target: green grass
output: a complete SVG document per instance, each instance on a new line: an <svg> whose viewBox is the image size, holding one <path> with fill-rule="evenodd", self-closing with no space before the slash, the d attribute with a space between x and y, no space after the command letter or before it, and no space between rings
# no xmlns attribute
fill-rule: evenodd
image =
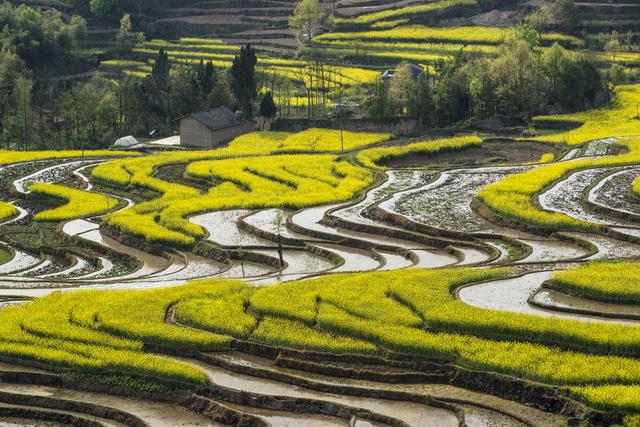
<svg viewBox="0 0 640 427"><path fill-rule="evenodd" d="M0 265L4 264L11 260L12 259L12 255L10 251L0 247Z"/></svg>

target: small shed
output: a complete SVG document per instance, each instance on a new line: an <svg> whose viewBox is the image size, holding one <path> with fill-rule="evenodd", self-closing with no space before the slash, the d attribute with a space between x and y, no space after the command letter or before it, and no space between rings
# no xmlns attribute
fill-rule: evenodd
<svg viewBox="0 0 640 427"><path fill-rule="evenodd" d="M255 122L246 119L226 107L221 107L192 114L180 118L180 142L181 146L197 148L213 148L218 147L225 143L230 141L239 136L256 130L256 126Z"/></svg>
<svg viewBox="0 0 640 427"><path fill-rule="evenodd" d="M115 147L122 147L126 148L134 146L138 144L140 144L139 143L136 138L131 135L130 135L118 139L114 144Z"/></svg>

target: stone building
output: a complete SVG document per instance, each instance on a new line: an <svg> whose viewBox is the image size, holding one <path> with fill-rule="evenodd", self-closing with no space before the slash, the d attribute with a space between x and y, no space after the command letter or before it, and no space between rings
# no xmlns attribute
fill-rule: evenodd
<svg viewBox="0 0 640 427"><path fill-rule="evenodd" d="M226 107L220 107L211 110L195 113L180 118L180 146L199 148L214 148L232 140L236 137L256 130L256 123L246 119L235 113Z"/></svg>

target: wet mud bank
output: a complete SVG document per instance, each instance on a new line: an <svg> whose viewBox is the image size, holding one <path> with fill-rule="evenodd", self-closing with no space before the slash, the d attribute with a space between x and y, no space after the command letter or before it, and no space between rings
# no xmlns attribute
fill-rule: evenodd
<svg viewBox="0 0 640 427"><path fill-rule="evenodd" d="M600 411L593 410L571 399L560 388L522 380L506 375L470 370L445 361L437 361L417 356L389 353L379 356L343 355L279 348L252 342L235 341L232 346L234 350L246 354L272 360L275 366L340 378L362 379L384 383L398 383L415 382L406 380L420 378L431 383L446 384L483 393L510 400L534 407L542 411L555 413L578 418L608 416ZM234 372L292 384L319 391L342 394L365 393L374 393L367 395L382 398L405 400L413 398L409 395L381 392L369 390L364 391L346 387L316 383L291 375L253 367L243 364L234 364L226 362L215 354L203 354L197 357L207 363L218 365ZM362 366L371 366L364 370ZM618 419L616 414L612 419Z"/></svg>

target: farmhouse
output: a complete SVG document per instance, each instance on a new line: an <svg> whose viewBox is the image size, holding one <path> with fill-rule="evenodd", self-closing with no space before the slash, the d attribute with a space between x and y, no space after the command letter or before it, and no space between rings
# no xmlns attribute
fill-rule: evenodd
<svg viewBox="0 0 640 427"><path fill-rule="evenodd" d="M406 66L409 71L410 76L415 80L421 77L425 74L425 69L423 66L413 63L407 63ZM395 76L395 70L386 70L379 76L387 87Z"/></svg>
<svg viewBox="0 0 640 427"><path fill-rule="evenodd" d="M181 145L186 147L205 148L212 148L217 147L243 134L255 131L256 127L254 122L246 119L235 113L226 107L221 107L210 110L191 114L179 119L180 123Z"/></svg>

